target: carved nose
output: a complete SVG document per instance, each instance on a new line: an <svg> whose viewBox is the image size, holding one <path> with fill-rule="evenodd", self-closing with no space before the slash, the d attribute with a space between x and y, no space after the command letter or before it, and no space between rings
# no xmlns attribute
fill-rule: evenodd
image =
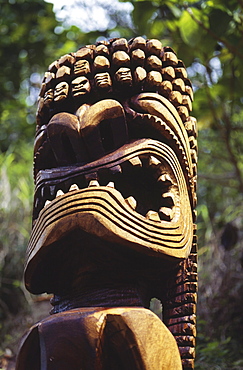
<svg viewBox="0 0 243 370"><path fill-rule="evenodd" d="M93 105L83 113L79 115L81 137L82 136L90 159L95 160L114 150L115 150L127 143L128 139L127 127L124 109L120 103L111 99L105 99Z"/></svg>
<svg viewBox="0 0 243 370"><path fill-rule="evenodd" d="M77 163L86 163L100 158L106 154L115 150L127 143L128 139L126 120L124 110L120 103L112 99L108 99L99 102L90 107L76 111L77 116L69 113L62 112L53 116L47 126L47 135L54 155L56 160L57 166L65 166Z"/></svg>

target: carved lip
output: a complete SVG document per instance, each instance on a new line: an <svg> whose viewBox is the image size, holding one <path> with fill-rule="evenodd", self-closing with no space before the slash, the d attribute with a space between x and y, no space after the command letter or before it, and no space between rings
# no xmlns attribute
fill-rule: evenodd
<svg viewBox="0 0 243 370"><path fill-rule="evenodd" d="M122 195L128 204L139 213L149 219L157 221L172 221L176 216L176 209L180 207L180 199L178 185L179 179L176 173L178 169L173 169L174 161L176 157L172 150L165 144L149 139L142 139L126 145L114 152L98 160L83 166L65 167L49 170L40 171L37 177L33 217L34 221L38 216L41 209L56 198L72 190L82 189L91 186L102 186L115 187Z"/></svg>
<svg viewBox="0 0 243 370"><path fill-rule="evenodd" d="M57 198L41 211L39 218L32 231L27 251L27 257L25 273L25 278L26 284L29 290L34 293L40 293L49 289L43 285L42 280L46 282L46 273L40 275L37 271L45 271L48 259L53 253L57 245L62 245L62 239L69 235L76 230L81 230L102 240L127 247L147 255L180 258L187 257L190 251L192 240L192 234L190 226L191 219L188 208L182 212L177 222L156 222L146 218L139 214L130 207L119 192L115 189L107 187L92 187L84 189L73 191ZM81 240L79 248L83 247Z"/></svg>

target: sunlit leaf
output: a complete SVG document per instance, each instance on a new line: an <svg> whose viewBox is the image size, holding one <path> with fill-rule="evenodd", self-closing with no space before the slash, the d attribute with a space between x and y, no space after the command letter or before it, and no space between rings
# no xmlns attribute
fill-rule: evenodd
<svg viewBox="0 0 243 370"><path fill-rule="evenodd" d="M156 8L151 1L138 1L134 3L134 9L132 13L132 17L135 25L139 34L146 34L149 27L149 24L151 20L151 18L154 13L156 9Z"/></svg>
<svg viewBox="0 0 243 370"><path fill-rule="evenodd" d="M179 21L180 32L182 38L185 43L191 46L194 46L200 41L202 34L200 27L198 24L192 17L186 9L185 11L183 11L182 15Z"/></svg>

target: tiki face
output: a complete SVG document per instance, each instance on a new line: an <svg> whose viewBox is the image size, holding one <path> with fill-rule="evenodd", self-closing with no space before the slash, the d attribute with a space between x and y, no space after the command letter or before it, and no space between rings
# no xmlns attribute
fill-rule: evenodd
<svg viewBox="0 0 243 370"><path fill-rule="evenodd" d="M105 55L104 59L111 59L111 65L101 59L93 65L96 70L94 81L83 76L75 79L77 65L73 65L72 93L69 97L70 110L61 113L55 106L55 100L59 99L68 88L68 82L63 82L56 86L50 117L37 132L36 136L34 168L36 185L33 218L33 228L27 254L26 283L30 291L39 292L45 289L40 277L36 277L40 265L44 266L52 247L77 230L108 243L132 249L138 252L163 259L176 260L187 257L190 252L192 243L195 201L196 165L196 138L195 119L189 115L191 109L192 89L183 64L170 48L163 48L157 40L146 40L142 38L136 38L128 45L122 39L103 45L82 48L77 52L90 66L100 53ZM77 109L73 99L81 94L87 96ZM99 95L103 83L111 88L105 94ZM124 84L130 88L123 90ZM110 86L113 79L115 86Z"/></svg>

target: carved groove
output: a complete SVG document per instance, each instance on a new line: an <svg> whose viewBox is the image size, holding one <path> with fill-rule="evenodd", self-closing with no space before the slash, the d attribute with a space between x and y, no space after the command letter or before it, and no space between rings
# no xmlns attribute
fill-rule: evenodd
<svg viewBox="0 0 243 370"><path fill-rule="evenodd" d="M101 278L105 291L113 290L112 283L120 274L120 269L131 257L131 263L127 268L128 276L133 276L134 286L128 289L125 275L119 287L125 282L124 302L130 302L129 295L133 290L135 302L144 302L156 296L161 300L163 308L163 321L173 335L179 348L183 369L193 369L195 353L197 284L196 190L197 182L197 134L196 119L191 116L193 97L192 87L184 64L170 47L163 47L159 40L137 37L129 41L121 38L82 47L74 53L64 55L50 65L43 78L37 109L37 125L34 149L34 167L35 189L33 213L33 226L27 251L25 271L25 285L32 293L53 292L54 313L76 304L74 293L81 296L91 290L90 296L94 295L97 287L94 283L97 271L102 270ZM128 328L117 316L116 320L103 323L105 336L116 331L122 326L120 339ZM137 266L137 259L146 259L151 263L151 267L143 266L142 285L131 267L132 263ZM94 258L93 250L100 254L103 248L104 255L115 256L114 265L115 274L109 265ZM101 342L104 347L104 354L100 346L98 353L101 358L111 345L119 352L118 342L110 342L104 337ZM55 320L49 319L44 325L51 325ZM146 357L140 363L146 369ZM60 312L60 323L66 315ZM131 350L132 356L143 356ZM115 303L108 298L108 307ZM114 292L119 290L115 284ZM129 333L132 342L134 337Z"/></svg>

